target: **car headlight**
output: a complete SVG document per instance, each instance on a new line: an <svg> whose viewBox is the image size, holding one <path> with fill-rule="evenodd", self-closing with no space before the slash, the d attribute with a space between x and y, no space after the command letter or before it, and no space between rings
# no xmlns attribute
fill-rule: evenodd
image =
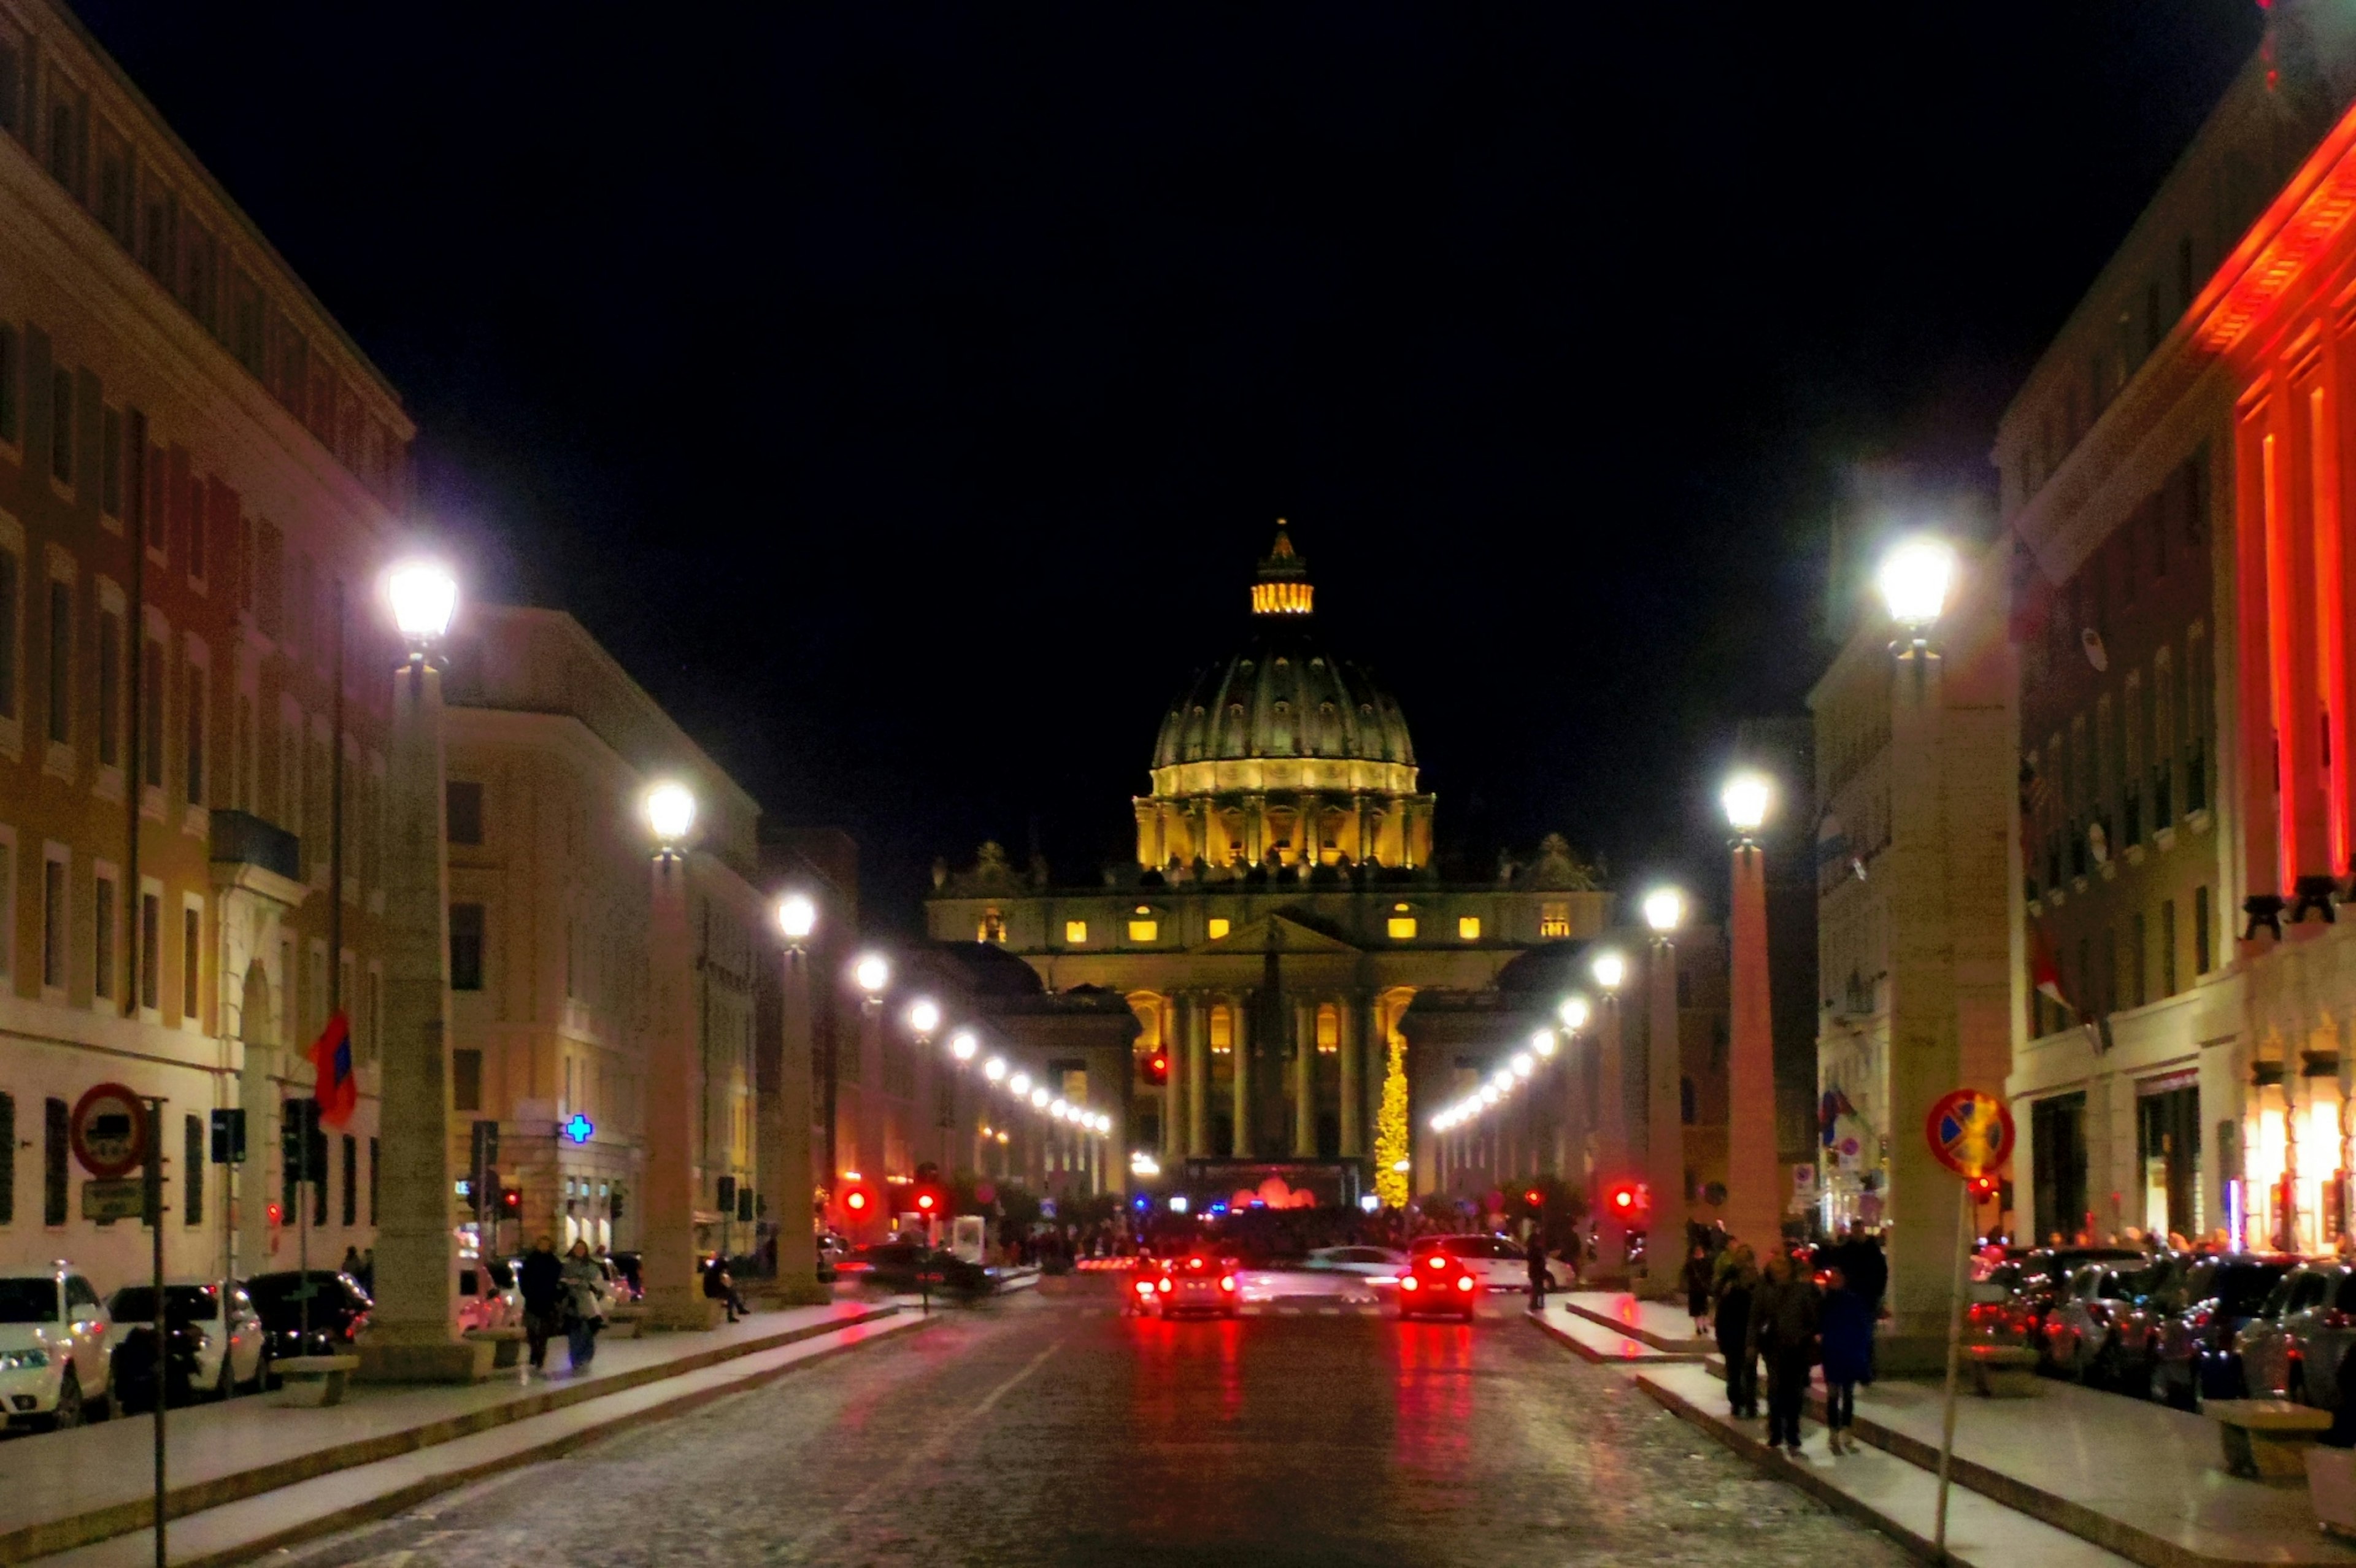
<svg viewBox="0 0 2356 1568"><path fill-rule="evenodd" d="M42 1348L10 1351L0 1351L0 1371L38 1369L48 1365L48 1354Z"/></svg>

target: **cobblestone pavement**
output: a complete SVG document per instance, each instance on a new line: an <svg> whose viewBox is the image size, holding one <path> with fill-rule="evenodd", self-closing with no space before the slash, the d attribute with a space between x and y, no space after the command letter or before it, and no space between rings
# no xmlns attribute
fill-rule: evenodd
<svg viewBox="0 0 2356 1568"><path fill-rule="evenodd" d="M781 1563L1168 1564L1226 1561L1258 1564L1783 1564L1869 1568L1907 1562L1896 1546L1747 1467L1655 1406L1616 1373L1579 1360L1519 1321L1518 1301L1498 1301L1471 1328L1345 1313L1173 1324L1119 1317L1108 1291L1067 1297L1018 1296L962 1314L907 1340L834 1360L763 1388L422 1505L419 1510L271 1561L319 1568L597 1568L601 1565Z"/></svg>

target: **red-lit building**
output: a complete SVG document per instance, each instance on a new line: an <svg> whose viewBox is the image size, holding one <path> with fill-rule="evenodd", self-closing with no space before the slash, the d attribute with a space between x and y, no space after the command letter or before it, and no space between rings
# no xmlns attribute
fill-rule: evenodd
<svg viewBox="0 0 2356 1568"><path fill-rule="evenodd" d="M2024 1138L2022 1221L2039 1232L2236 1230L2252 1243L2328 1249L2345 1222L2356 983L2356 924L2336 918L2351 873L2349 529L2356 430L2356 62L2290 9L2222 101L2048 350L2003 420L1994 453L2015 555L2012 615L2020 653L2021 859L2016 912L2023 1016L2009 1087Z"/></svg>

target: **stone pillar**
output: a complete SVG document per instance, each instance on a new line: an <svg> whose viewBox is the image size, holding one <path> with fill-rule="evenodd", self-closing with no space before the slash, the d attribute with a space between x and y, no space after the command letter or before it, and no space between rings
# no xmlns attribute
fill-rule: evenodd
<svg viewBox="0 0 2356 1568"><path fill-rule="evenodd" d="M361 1376L377 1381L477 1381L489 1376L493 1345L462 1340L457 1331L455 1175L452 1160L444 728L440 670L416 656L396 672L386 782L385 960L374 1312L360 1342Z"/></svg>
<svg viewBox="0 0 2356 1568"><path fill-rule="evenodd" d="M1188 1028L1187 1056L1186 1123L1183 1151L1188 1157L1202 1157L1210 1155L1209 1119L1211 1092L1210 1013L1216 998L1210 995L1197 992Z"/></svg>
<svg viewBox="0 0 2356 1568"><path fill-rule="evenodd" d="M1344 993L1337 1002L1338 1054L1339 1153L1344 1159L1360 1159L1366 1157L1362 1019L1365 1002L1355 995Z"/></svg>
<svg viewBox="0 0 2356 1568"><path fill-rule="evenodd" d="M641 1229L647 1325L654 1328L709 1329L714 1306L704 1297L696 1265L696 1110L705 1091L698 1040L687 860L684 852L666 850L652 860L649 913L650 1009L649 1093L646 1097L646 1184Z"/></svg>
<svg viewBox="0 0 2356 1568"><path fill-rule="evenodd" d="M1783 1203L1775 1147L1772 1027L1762 850L1747 837L1732 850L1731 1019L1726 1222L1729 1232L1762 1252L1780 1239Z"/></svg>
<svg viewBox="0 0 2356 1568"><path fill-rule="evenodd" d="M1231 1061L1233 1072L1232 1095L1234 1124L1230 1153L1237 1158L1249 1158L1255 1153L1251 1127L1251 991L1237 991L1231 999Z"/></svg>
<svg viewBox="0 0 2356 1568"><path fill-rule="evenodd" d="M1647 968L1648 1010L1647 1046L1647 1118L1646 1179L1650 1189L1651 1214L1646 1243L1647 1276L1654 1290L1674 1286L1684 1262L1684 1236L1687 1211L1683 1150L1680 1083L1681 1065L1675 946L1666 935L1658 935L1652 944Z"/></svg>
<svg viewBox="0 0 2356 1568"><path fill-rule="evenodd" d="M1293 1105L1291 1149L1295 1158L1310 1158L1316 1155L1315 1092L1315 1071L1317 1004L1313 998L1295 998L1292 1010L1294 1038L1290 1077Z"/></svg>
<svg viewBox="0 0 2356 1568"><path fill-rule="evenodd" d="M831 1291L816 1281L816 1246L812 1218L814 1182L810 1133L813 1114L811 964L808 954L796 944L782 951L781 1034L776 1093L773 1097L775 1125L762 1142L776 1154L760 1170L768 1209L776 1227L776 1289L786 1301L820 1303L831 1299Z"/></svg>
<svg viewBox="0 0 2356 1568"><path fill-rule="evenodd" d="M1182 992L1174 999L1167 1017L1173 1027L1163 1041L1167 1072L1163 1091L1160 1155L1165 1166L1183 1157L1186 1147L1187 1097L1194 1016L1201 1003L1195 994Z"/></svg>
<svg viewBox="0 0 2356 1568"><path fill-rule="evenodd" d="M1600 1188L1633 1177L1627 1113L1628 1102L1624 1059L1623 1004L1617 992L1604 991L1595 1008L1600 1086L1598 1098L1597 1168ZM1627 1278L1625 1228L1607 1202L1595 1201L1596 1267L1601 1276L1614 1281Z"/></svg>

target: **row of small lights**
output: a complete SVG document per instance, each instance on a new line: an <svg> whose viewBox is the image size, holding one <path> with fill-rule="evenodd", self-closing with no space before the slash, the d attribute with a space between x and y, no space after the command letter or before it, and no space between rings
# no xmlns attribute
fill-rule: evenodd
<svg viewBox="0 0 2356 1568"><path fill-rule="evenodd" d="M1112 1118L1055 1095L1044 1085L1034 1084L1026 1072L1012 1070L1003 1057L993 1054L981 1063L982 1075L992 1087L1007 1091L1016 1102L1075 1129L1100 1136L1111 1133ZM853 965L853 978L871 999L879 999L890 982L890 964L882 955L870 953L860 957ZM912 1033L927 1041L939 1030L944 1017L939 1005L929 997L919 997L911 1002L904 1017ZM973 1029L961 1028L951 1034L948 1042L950 1054L961 1068L969 1067L980 1053L980 1039Z"/></svg>
<svg viewBox="0 0 2356 1568"><path fill-rule="evenodd" d="M1915 539L1901 542L1883 561L1879 582L1890 615L1918 641L1941 614L1954 573L1954 549L1936 539ZM1507 1101L1560 1047L1556 1029L1537 1029L1526 1051L1517 1052L1474 1093L1435 1115L1428 1124L1434 1133L1445 1133L1470 1123ZM1740 842L1748 843L1762 826L1772 802L1772 788L1763 775L1746 772L1730 778L1720 794L1721 806ZM1649 893L1642 903L1646 923L1664 936L1682 923L1685 898L1676 888L1663 887ZM1607 950L1595 955L1590 970L1599 987L1610 996L1625 979L1626 961L1619 952ZM1564 998L1557 1009L1566 1036L1576 1036L1588 1023L1591 1008L1585 996L1574 994Z"/></svg>

